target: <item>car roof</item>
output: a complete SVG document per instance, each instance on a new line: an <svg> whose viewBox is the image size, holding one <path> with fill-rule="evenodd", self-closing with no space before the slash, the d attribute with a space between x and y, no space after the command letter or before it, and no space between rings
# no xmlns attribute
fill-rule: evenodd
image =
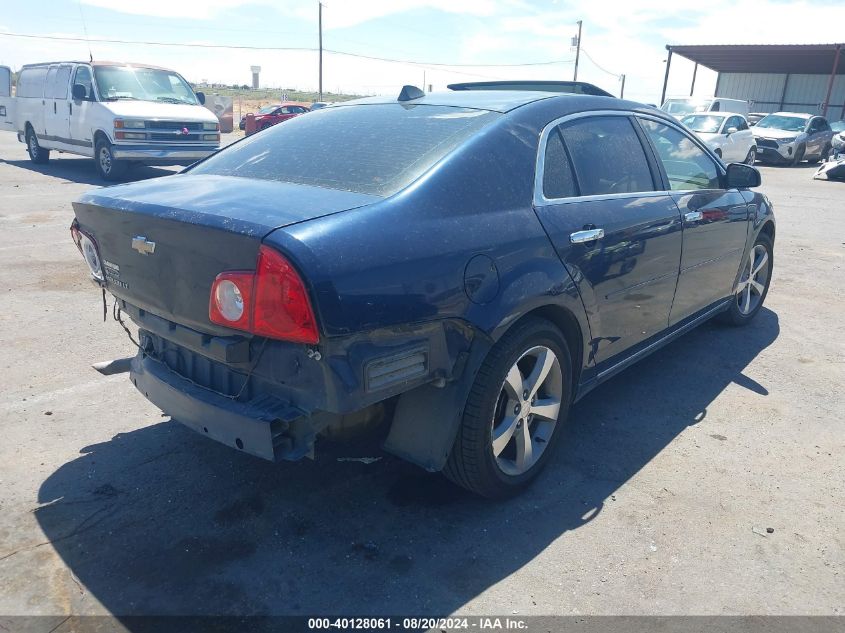
<svg viewBox="0 0 845 633"><path fill-rule="evenodd" d="M389 104L401 103L406 106L423 105L459 107L492 111L504 113L524 105L545 99L562 96L570 96L575 97L580 95L564 95L557 93L534 91L476 90L466 91L448 91L427 93L422 97L408 101L398 102L396 96L382 96L368 97L340 103L334 107L343 107L353 105Z"/></svg>
<svg viewBox="0 0 845 633"><path fill-rule="evenodd" d="M816 115L805 113L800 113L784 111L772 113L770 114L786 116L795 117L807 119L820 115Z"/></svg>

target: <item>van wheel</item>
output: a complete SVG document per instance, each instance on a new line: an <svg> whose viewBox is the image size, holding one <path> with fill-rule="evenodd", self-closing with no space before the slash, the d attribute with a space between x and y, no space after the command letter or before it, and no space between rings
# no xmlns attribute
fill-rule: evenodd
<svg viewBox="0 0 845 633"><path fill-rule="evenodd" d="M118 180L126 170L127 163L114 159L112 145L106 140L101 138L96 142L95 149L95 163L97 171L100 177L106 180L113 181Z"/></svg>
<svg viewBox="0 0 845 633"><path fill-rule="evenodd" d="M37 137L32 128L33 127L27 126L26 140L28 153L32 162L36 164L44 164L48 163L50 156L50 151L42 148L38 142Z"/></svg>
<svg viewBox="0 0 845 633"><path fill-rule="evenodd" d="M490 498L502 498L510 496L525 488L539 473L550 456L561 427L565 424L570 406L572 377L571 357L564 337L554 325L542 319L527 319L510 331L493 347L479 370L467 401L459 431L443 473L455 483L479 495Z"/></svg>
<svg viewBox="0 0 845 633"><path fill-rule="evenodd" d="M773 267L773 244L769 235L761 233L757 238L754 245L744 261L731 304L729 309L719 315L719 320L730 325L740 326L748 324L757 314L761 308L769 290Z"/></svg>

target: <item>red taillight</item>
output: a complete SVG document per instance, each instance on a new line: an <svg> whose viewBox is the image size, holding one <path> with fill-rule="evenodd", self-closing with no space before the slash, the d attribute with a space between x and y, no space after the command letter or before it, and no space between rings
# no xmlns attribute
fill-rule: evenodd
<svg viewBox="0 0 845 633"><path fill-rule="evenodd" d="M218 275L212 286L209 309L210 321L229 327L248 331L260 336L296 342L316 344L319 340L315 317L303 282L293 267L280 253L269 247L260 246L255 272L225 272Z"/></svg>
<svg viewBox="0 0 845 633"><path fill-rule="evenodd" d="M305 343L317 343L319 339L314 316L306 290L300 277L290 264L281 254L269 247L261 246L259 252L256 275L253 322L252 331L256 334L269 337Z"/></svg>

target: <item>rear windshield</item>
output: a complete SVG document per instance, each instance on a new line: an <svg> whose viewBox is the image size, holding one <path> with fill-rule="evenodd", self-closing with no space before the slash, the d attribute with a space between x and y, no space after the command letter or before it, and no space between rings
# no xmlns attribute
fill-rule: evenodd
<svg viewBox="0 0 845 633"><path fill-rule="evenodd" d="M500 115L490 111L430 105L406 105L396 104L357 105L327 108L288 120L223 150L191 169L191 173L220 175L289 182L387 197L406 187L463 141Z"/></svg>

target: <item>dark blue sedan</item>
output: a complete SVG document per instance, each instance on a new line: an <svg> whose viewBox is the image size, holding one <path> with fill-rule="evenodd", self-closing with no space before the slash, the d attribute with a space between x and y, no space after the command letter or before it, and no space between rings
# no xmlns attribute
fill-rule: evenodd
<svg viewBox="0 0 845 633"><path fill-rule="evenodd" d="M130 364L132 384L172 418L217 441L271 461L312 456L319 437L385 424L384 449L490 498L512 494L535 477L549 458L572 404L597 385L712 316L735 325L748 325L764 303L771 278L775 224L769 199L749 189L760 184L759 172L744 164L724 165L707 147L672 118L651 107L603 96L505 90L476 90L428 94L406 89L399 98L371 98L323 109L237 143L176 176L92 191L76 202L72 233L97 282L115 297L114 315L138 325L138 353Z"/></svg>

